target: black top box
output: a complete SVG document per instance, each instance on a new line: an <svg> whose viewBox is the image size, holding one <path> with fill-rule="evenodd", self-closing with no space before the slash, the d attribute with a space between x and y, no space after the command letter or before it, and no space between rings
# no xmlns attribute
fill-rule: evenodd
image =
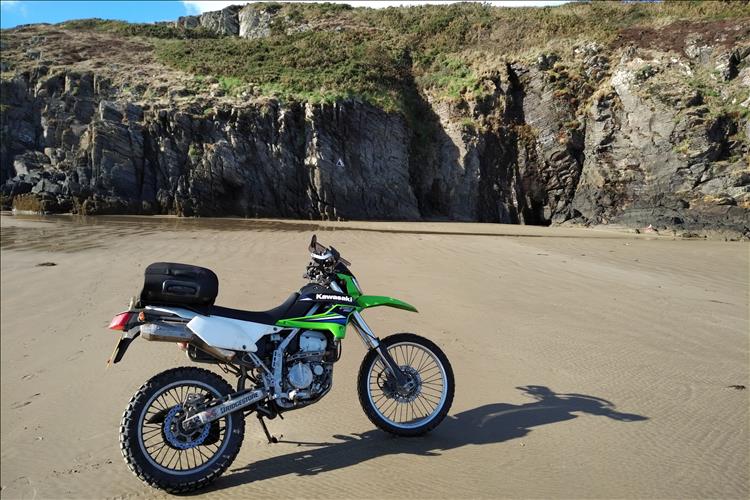
<svg viewBox="0 0 750 500"><path fill-rule="evenodd" d="M150 264L146 269L143 289L140 297L142 305L174 305L197 306L209 306L213 305L218 294L218 278L214 272L208 269L192 265L176 263L159 262Z"/></svg>

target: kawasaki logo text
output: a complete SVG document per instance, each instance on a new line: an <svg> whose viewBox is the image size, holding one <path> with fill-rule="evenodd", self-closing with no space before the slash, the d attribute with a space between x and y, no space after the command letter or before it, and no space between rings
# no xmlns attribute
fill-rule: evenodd
<svg viewBox="0 0 750 500"><path fill-rule="evenodd" d="M350 303L353 302L353 298L348 296L333 295L321 294L316 294L315 298L317 299L315 300L329 300L342 301Z"/></svg>

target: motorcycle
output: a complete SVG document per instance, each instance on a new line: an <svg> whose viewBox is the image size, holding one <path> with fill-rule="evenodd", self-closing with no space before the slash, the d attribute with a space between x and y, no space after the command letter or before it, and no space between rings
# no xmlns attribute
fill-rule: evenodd
<svg viewBox="0 0 750 500"><path fill-rule="evenodd" d="M237 455L243 441L246 417L255 413L269 443L278 442L268 431L265 421L320 401L332 389L334 364L340 359L347 326L351 325L368 349L359 369L357 388L360 405L371 422L383 431L400 436L421 436L438 426L450 409L454 394L454 378L451 366L443 351L430 340L411 333L397 333L380 340L364 320L362 310L383 305L417 313L414 306L394 298L363 293L347 262L334 247L323 246L314 235L309 246L311 260L303 276L309 282L277 308L260 312L231 309L214 305L218 290L218 279L212 271L201 267L172 263L154 263L147 267L141 297L132 300L128 310L114 316L108 328L122 332L109 363L120 363L132 341L140 336L148 341L176 342L192 362L211 364L237 379L234 387L213 371L195 367L174 367L153 377L140 387L126 407L120 426L120 448L130 470L148 485L172 493L186 493L206 486L226 471Z"/></svg>

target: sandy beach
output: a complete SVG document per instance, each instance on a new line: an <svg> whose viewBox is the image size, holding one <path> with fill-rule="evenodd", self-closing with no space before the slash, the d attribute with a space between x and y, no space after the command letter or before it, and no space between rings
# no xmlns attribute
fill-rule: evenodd
<svg viewBox="0 0 750 500"><path fill-rule="evenodd" d="M268 423L281 442L268 445L255 419L249 419L242 451L225 475L200 495L215 498L356 498L595 498L748 498L750 462L748 392L730 386L750 386L748 292L750 246L746 243L693 240L612 231L450 223L324 223L124 217L23 217L2 215L1 221L1 474L2 498L149 498L166 496L142 484L126 467L117 444L120 417L131 395L154 373L189 362L174 345L136 340L120 365L104 369L118 335L105 327L140 289L144 267L155 261L185 262L212 268L220 277L219 305L254 310L273 308L302 284L310 234L342 251L366 292L397 297L417 306L419 314L392 309L367 311L366 318L380 336L408 330L428 337L443 347L456 375L456 397L450 415L430 436L400 440L373 428L356 398L356 373L366 349L353 331L347 336L331 393L320 403Z"/></svg>

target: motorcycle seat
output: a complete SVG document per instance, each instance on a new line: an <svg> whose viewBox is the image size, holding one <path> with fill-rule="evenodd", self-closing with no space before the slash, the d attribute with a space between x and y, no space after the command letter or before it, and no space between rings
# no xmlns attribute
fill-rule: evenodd
<svg viewBox="0 0 750 500"><path fill-rule="evenodd" d="M278 320L297 315L301 316L305 314L305 310L296 315L297 308L293 308L300 294L295 292L288 297L282 304L272 309L265 311L249 311L234 309L218 306L210 306L206 312L210 316L217 316L251 322L271 325L275 324ZM296 313L289 315L290 312ZM295 309L295 311L290 310Z"/></svg>

